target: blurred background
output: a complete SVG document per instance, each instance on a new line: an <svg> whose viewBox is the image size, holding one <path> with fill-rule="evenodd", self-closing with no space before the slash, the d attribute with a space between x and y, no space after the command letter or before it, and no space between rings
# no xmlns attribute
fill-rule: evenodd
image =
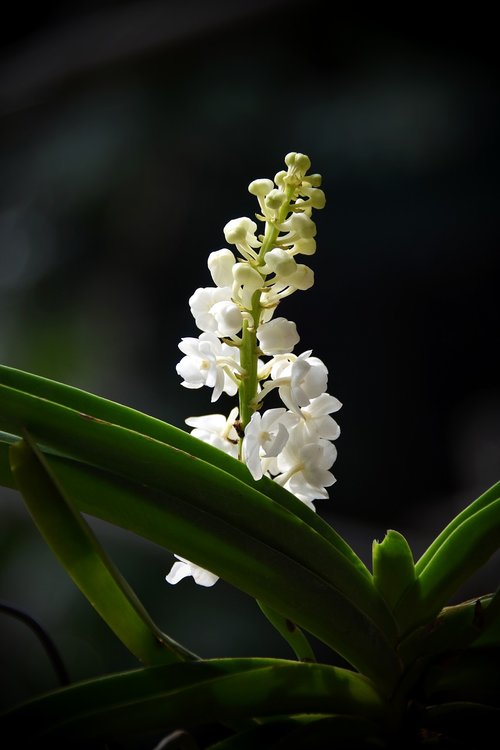
<svg viewBox="0 0 500 750"><path fill-rule="evenodd" d="M185 417L213 412L208 389L185 391L175 370L180 337L197 335L187 302L195 288L212 284L205 261L209 253L224 246L223 226L231 218L253 214L257 207L246 186L255 177L274 177L289 150L306 152L323 177L328 206L316 214L318 253L310 260L317 277L315 287L284 302L280 313L297 322L303 350L311 348L330 368L329 392L342 400L336 478L329 500L316 503L318 510L369 563L372 540L394 527L407 536L417 557L453 515L500 478L499 281L499 131L498 48L492 21L483 15L385 15L378 5L362 14L327 2L196 0L168 1L44 3L3 25L0 76L0 362L60 380L135 407L183 428ZM164 630L202 656L292 656L250 599L223 582L204 590L189 579L172 588L163 580L173 561L169 552L103 523L91 522L101 540ZM0 598L36 617L55 640L73 680L136 666L47 550L16 492L0 491ZM57 685L45 653L24 625L0 614L1 703L24 698ZM498 555L462 592L462 599L497 588ZM229 412L230 402L222 400L215 411Z"/></svg>

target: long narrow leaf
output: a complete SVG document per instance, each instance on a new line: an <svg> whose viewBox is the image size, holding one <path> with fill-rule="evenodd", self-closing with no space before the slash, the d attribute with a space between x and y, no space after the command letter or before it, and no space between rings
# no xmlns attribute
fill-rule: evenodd
<svg viewBox="0 0 500 750"><path fill-rule="evenodd" d="M436 538L418 560L415 566L417 576L421 574L436 554L451 535L463 522L468 520L476 513L489 505L500 497L500 480L485 492L454 518Z"/></svg>
<svg viewBox="0 0 500 750"><path fill-rule="evenodd" d="M135 736L216 722L226 722L244 718L300 713L334 713L354 715L382 721L385 709L383 701L370 682L360 675L339 668L270 659L228 659L186 663L138 670L89 681L58 690L14 708L2 717L2 727L7 737L10 731L17 740L60 739L71 740L94 739L111 740L130 739Z"/></svg>
<svg viewBox="0 0 500 750"><path fill-rule="evenodd" d="M100 420L116 424L160 441L191 454L227 472L252 487L258 486L260 491L294 513L326 539L356 567L360 573L370 579L370 573L362 561L340 535L325 521L278 484L263 476L257 485L244 465L230 456L208 444L195 438L183 431L153 417L133 409L74 387L12 368L0 365L0 385L6 385L17 390L72 409Z"/></svg>
<svg viewBox="0 0 500 750"><path fill-rule="evenodd" d="M472 574L482 567L500 546L500 497L468 517L451 533L437 550L414 584L405 593L396 605L394 613L404 632L435 616Z"/></svg>
<svg viewBox="0 0 500 750"><path fill-rule="evenodd" d="M371 583L341 554L321 536L299 518L251 487L228 474L184 452L134 432L8 388L0 386L0 413L3 427L12 430L19 429L19 423L26 424L39 442L61 451L66 451L84 461L103 466L129 479L177 496L201 511L214 513L243 531L257 537L313 571L318 577L342 592L350 605L350 622L354 611L371 619L390 639L395 631L394 623L385 605ZM341 624L340 629L351 627Z"/></svg>
<svg viewBox="0 0 500 750"><path fill-rule="evenodd" d="M259 536L246 533L236 524L230 524L218 515L215 502L213 511L202 510L171 493L163 492L70 460L46 454L52 471L81 511L126 528L210 570L255 598L269 603L272 608L313 634L343 656L361 671L389 687L399 676L399 663L394 652L380 631L336 589L298 562L261 540ZM264 512L264 523L268 520Z"/></svg>
<svg viewBox="0 0 500 750"><path fill-rule="evenodd" d="M409 665L417 659L429 659L467 647L472 643L476 646L476 641L486 631L493 597L489 594L481 597L443 608L430 627L428 622L411 632L401 643L398 648L398 652L405 665Z"/></svg>
<svg viewBox="0 0 500 750"><path fill-rule="evenodd" d="M13 475L36 525L58 559L76 584L119 638L136 657L146 665L169 663L193 657L190 653L162 633L154 623L135 594L99 544L92 531L58 484L43 458L26 435L25 440L11 446L11 463Z"/></svg>

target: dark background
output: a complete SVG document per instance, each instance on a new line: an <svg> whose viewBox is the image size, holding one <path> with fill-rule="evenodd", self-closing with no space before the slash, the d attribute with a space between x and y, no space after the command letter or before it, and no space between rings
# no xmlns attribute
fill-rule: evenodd
<svg viewBox="0 0 500 750"><path fill-rule="evenodd" d="M255 177L274 177L289 150L306 152L323 177L328 206L316 214L318 251L310 263L316 274L316 286L285 301L279 312L296 322L302 339L297 351L311 348L330 368L329 391L343 401L335 486L317 508L369 563L372 539L395 527L407 536L417 557L453 514L500 478L498 175L500 170L498 66L495 24L485 14L439 16L420 7L418 16L386 14L378 8L360 13L319 1L184 2L103 2L45 3L3 24L0 76L0 359L5 364L61 380L146 411L182 428L184 417L213 412L208 389L185 391L175 371L180 337L197 335L187 302L195 287L211 285L206 256L224 245L223 226L230 219L257 210L246 186ZM186 580L174 588L163 582L173 560L166 551L97 522L99 536L163 629L203 656L291 655L249 598L222 582L207 591ZM45 547L16 493L0 493L0 596L36 616L56 640L74 680L135 665L97 617ZM4 617L1 622L0 673L3 700L22 698L56 685L45 656L26 629ZM498 556L462 593L472 595L496 588ZM215 411L229 411L230 403L222 398Z"/></svg>

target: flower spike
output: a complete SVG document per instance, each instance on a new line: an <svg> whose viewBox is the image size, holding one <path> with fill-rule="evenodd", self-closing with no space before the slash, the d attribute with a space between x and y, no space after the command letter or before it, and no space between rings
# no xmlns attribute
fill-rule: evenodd
<svg viewBox="0 0 500 750"><path fill-rule="evenodd" d="M330 414L341 409L340 401L327 393L328 369L309 349L297 355L292 352L300 340L295 322L273 315L281 301L298 290L308 290L314 283L314 270L296 260L298 255L312 256L316 251L316 227L311 214L325 205L325 193L320 189L321 175L307 173L311 165L309 157L295 151L285 156L286 169L277 173L273 181L266 178L253 180L248 187L249 193L257 198L259 210L254 217L265 225L260 233L256 222L247 217L232 219L224 227L224 240L236 250L225 248L209 253L208 268L215 287L198 288L189 299L190 310L201 333L198 338L183 338L179 347L184 356L176 367L184 387L194 389L206 386L212 389L212 403L223 394L238 396L239 403L228 415L215 414L185 419L194 436L213 445L245 463L255 481L267 476L283 486L314 511L314 500L328 497L327 489L336 481L330 470L338 454L332 442L340 435L340 427ZM200 585L211 586L218 577L179 557L166 580L173 584L189 575ZM280 397L283 406L263 411L263 402L272 390Z"/></svg>

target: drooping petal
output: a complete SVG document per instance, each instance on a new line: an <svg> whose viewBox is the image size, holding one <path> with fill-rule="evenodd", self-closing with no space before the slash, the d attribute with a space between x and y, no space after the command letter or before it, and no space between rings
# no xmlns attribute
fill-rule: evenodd
<svg viewBox="0 0 500 750"><path fill-rule="evenodd" d="M171 584L174 585L184 578L190 576L191 572L189 566L185 562L179 561L174 563L169 574L166 577L166 581Z"/></svg>

